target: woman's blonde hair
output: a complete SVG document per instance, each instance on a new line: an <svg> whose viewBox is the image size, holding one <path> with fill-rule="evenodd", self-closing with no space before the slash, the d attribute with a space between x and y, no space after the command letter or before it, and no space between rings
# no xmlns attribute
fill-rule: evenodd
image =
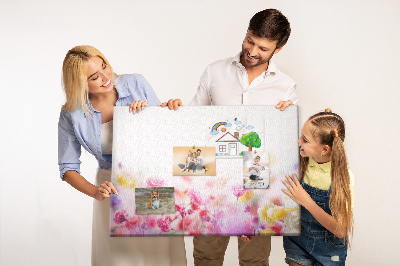
<svg viewBox="0 0 400 266"><path fill-rule="evenodd" d="M87 78L87 66L89 58L96 56L100 57L110 68L113 74L111 78L112 86L114 84L113 80L115 75L112 70L111 66L103 54L98 50L91 46L84 45L80 46L76 46L68 51L63 62L62 73L62 86L66 95L66 103L62 107L62 109L71 112L77 109L82 109L84 113L90 117L93 111L90 107L89 100L89 92Z"/></svg>
<svg viewBox="0 0 400 266"><path fill-rule="evenodd" d="M346 228L346 235L345 239L349 244L349 236L352 236L353 232L353 218L352 205L350 191L350 178L347 163L347 159L343 143L345 136L345 125L343 119L338 115L334 113L328 108L323 112L317 113L308 119L313 128L313 136L316 141L323 145L328 145L331 149L331 193L329 202L329 206L331 210L332 216L338 223L338 228ZM301 157L301 165L300 170L301 174L301 178L303 178L308 164L308 157Z"/></svg>

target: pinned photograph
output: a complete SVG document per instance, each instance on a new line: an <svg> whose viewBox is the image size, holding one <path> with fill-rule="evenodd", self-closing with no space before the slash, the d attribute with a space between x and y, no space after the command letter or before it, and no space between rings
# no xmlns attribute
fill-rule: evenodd
<svg viewBox="0 0 400 266"><path fill-rule="evenodd" d="M152 187L148 188L136 188L135 191L136 213L140 215L143 214L170 214L175 213L175 206L174 187Z"/></svg>
<svg viewBox="0 0 400 266"><path fill-rule="evenodd" d="M215 161L216 155L215 147L173 147L173 176L192 175L205 175L210 176L216 175Z"/></svg>
<svg viewBox="0 0 400 266"><path fill-rule="evenodd" d="M249 189L252 188L256 189L257 188L264 189L269 187L269 157L267 152L263 151L264 152L251 153L253 152L243 152L243 188Z"/></svg>
<svg viewBox="0 0 400 266"><path fill-rule="evenodd" d="M237 118L212 118L207 121L208 128L206 132L206 146L210 146L216 147L216 156L219 158L230 158L243 156L243 152L247 151L252 152L264 150L264 118Z"/></svg>

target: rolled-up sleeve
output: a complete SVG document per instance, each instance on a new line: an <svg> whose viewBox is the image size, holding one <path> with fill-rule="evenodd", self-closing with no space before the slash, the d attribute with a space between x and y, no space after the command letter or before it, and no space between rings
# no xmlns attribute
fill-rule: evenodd
<svg viewBox="0 0 400 266"><path fill-rule="evenodd" d="M73 170L80 173L80 166L81 162L80 160L81 150L81 146L75 136L74 132L70 113L68 111L62 110L60 116L58 126L58 160L60 176L63 181L63 177L66 171Z"/></svg>
<svg viewBox="0 0 400 266"><path fill-rule="evenodd" d="M287 91L285 97L285 101L291 100L293 104L296 104L298 100L298 98L296 92L296 85L294 82Z"/></svg>
<svg viewBox="0 0 400 266"><path fill-rule="evenodd" d="M138 77L139 77L139 81L140 87L143 91L144 94L146 98L147 103L149 106L153 106L160 105L161 103L149 82L145 79L143 75L139 74Z"/></svg>
<svg viewBox="0 0 400 266"><path fill-rule="evenodd" d="M208 66L203 73L203 74L200 79L200 82L195 95L189 105L194 106L206 106L211 105L211 99L209 85L208 86L209 83Z"/></svg>

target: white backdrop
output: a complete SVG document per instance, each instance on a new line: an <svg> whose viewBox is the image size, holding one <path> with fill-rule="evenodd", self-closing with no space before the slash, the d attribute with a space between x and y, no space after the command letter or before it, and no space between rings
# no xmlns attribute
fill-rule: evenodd
<svg viewBox="0 0 400 266"><path fill-rule="evenodd" d="M1 194L1 265L89 265L90 260L92 200L59 180L57 161L57 125L60 108L65 99L60 85L62 61L67 51L74 46L84 44L93 45L103 52L117 73L143 73L162 100L179 97L187 104L194 95L201 74L209 63L238 54L250 17L260 10L273 7L282 11L291 22L292 34L288 43L274 59L279 68L297 82L301 124L311 115L327 107L340 114L347 123L346 147L351 168L356 178L355 193L355 227L352 251L348 255L348 265L386 265L397 261L400 215L397 207L400 201L397 153L400 147L400 112L398 108L400 57L400 35L398 29L400 22L400 1L268 1L264 0L242 1L225 0L217 1L81 1L72 0L67 4L49 0L25 1L4 1L0 2L0 69L2 84L0 102L1 133L2 141L0 157ZM275 237L270 260L271 265L285 265L281 237ZM90 181L94 180L96 161L85 152L82 157L82 172ZM225 265L237 265L236 239L232 238L227 253ZM191 238L186 238L188 265L193 265Z"/></svg>

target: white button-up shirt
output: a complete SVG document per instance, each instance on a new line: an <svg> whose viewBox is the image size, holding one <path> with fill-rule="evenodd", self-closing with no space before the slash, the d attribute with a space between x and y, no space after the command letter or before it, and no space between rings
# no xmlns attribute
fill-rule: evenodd
<svg viewBox="0 0 400 266"><path fill-rule="evenodd" d="M197 92L190 104L191 105L246 105L276 105L278 102L290 100L295 104L298 99L295 91L296 85L292 79L280 71L270 59L268 69L255 79L249 85L247 72L245 68L240 62L240 53L234 57L223 59L209 65L205 70L200 79L200 83L198 87Z"/></svg>

